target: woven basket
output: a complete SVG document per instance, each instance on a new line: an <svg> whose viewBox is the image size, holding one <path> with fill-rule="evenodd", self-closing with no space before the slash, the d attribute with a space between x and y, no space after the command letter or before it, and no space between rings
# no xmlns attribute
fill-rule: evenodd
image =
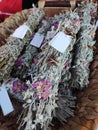
<svg viewBox="0 0 98 130"><path fill-rule="evenodd" d="M50 17L55 15L56 14L57 14L62 11L65 11L66 9L66 11L70 9L72 9L72 10L76 7L79 2L80 4L80 1L72 0L67 1L53 0L39 0L38 6L43 8L44 7L46 14L46 16Z"/></svg>
<svg viewBox="0 0 98 130"><path fill-rule="evenodd" d="M89 85L89 89L87 89L84 93L84 91L80 93L79 91L79 102L77 106L77 115L76 117L69 120L68 124L63 127L57 128L60 126L58 125L53 128L53 130L95 130L95 125L98 123L96 117L98 117L98 103L97 105L98 99L98 94L97 92L98 82L96 79L98 78L97 73L98 69L97 71L98 63L97 64L98 59L97 54L98 54L97 49L97 43L96 45L96 49L94 57L95 57L95 61L92 63L91 70L91 76L90 80L91 80ZM23 11L18 13L12 16L7 19L2 23L0 25L0 29L4 30L2 31L0 31L0 41L2 41L0 46L6 43L6 39L8 38L11 33L13 33L16 28L22 24L27 20L28 16L27 13L28 15L29 10L25 10ZM1 123L0 130L13 130L13 129L17 130L16 120L14 120L12 120L16 118L17 119L18 114L20 114L21 106L16 100L13 101L15 108L16 108L14 113L13 113L9 116L5 117L1 116L1 120L0 118ZM45 11L46 11L47 16L52 16L56 13L58 13L63 10L67 10L71 8L70 7L74 8L76 4L74 1L72 6L68 7L47 7L49 3L50 2L46 2ZM38 5L41 6L41 7L45 5L45 3L42 2L44 1L39 1L42 3ZM16 15L19 19L16 20ZM13 24L13 28L12 26ZM20 106L18 106L19 104ZM10 116L10 120L9 119ZM51 10L53 11L50 11ZM90 120L91 119L93 120Z"/></svg>
<svg viewBox="0 0 98 130"><path fill-rule="evenodd" d="M14 15L13 15L8 18L2 23L0 25L0 29L1 29L4 31L0 31L0 41L3 41L0 43L0 47L1 46L7 42L7 39L10 35L11 34L13 33L15 29L26 21L28 17L29 10L24 10L21 12L19 12ZM19 115L21 114L22 107L22 103L17 102L17 100L13 99L12 100L13 104L15 109L15 111L9 115L5 117L3 115L1 111L0 112L0 122L1 122L0 126L0 130L14 130L12 129L18 130L18 128L16 127L18 127L16 123L18 116ZM71 6L67 7L57 7L59 8L51 7L45 7L45 9L47 16L52 16L57 13L58 13L62 10L64 9L65 10L70 8ZM52 9L51 14L50 11L47 10ZM9 117L10 115L10 119L9 121Z"/></svg>
<svg viewBox="0 0 98 130"><path fill-rule="evenodd" d="M4 21L5 22L0 23L0 46L6 43L7 41L7 39L10 35L11 34L15 31L14 30L26 21L28 17L28 12L29 14L30 10L24 10L22 11L17 13L11 16Z"/></svg>

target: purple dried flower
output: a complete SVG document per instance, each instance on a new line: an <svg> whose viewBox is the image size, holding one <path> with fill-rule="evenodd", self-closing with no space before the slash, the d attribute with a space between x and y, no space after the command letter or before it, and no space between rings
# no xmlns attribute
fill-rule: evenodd
<svg viewBox="0 0 98 130"><path fill-rule="evenodd" d="M31 35L30 39L31 41L34 37L34 33L33 35Z"/></svg>
<svg viewBox="0 0 98 130"><path fill-rule="evenodd" d="M64 70L68 70L70 67L70 62L68 61L66 61L65 65Z"/></svg>
<svg viewBox="0 0 98 130"><path fill-rule="evenodd" d="M58 26L58 22L55 22L51 25L57 28Z"/></svg>
<svg viewBox="0 0 98 130"><path fill-rule="evenodd" d="M25 83L22 82L18 80L17 80L13 82L13 86L12 89L13 93L18 94L16 93L21 93L22 91L26 89L26 87Z"/></svg>
<svg viewBox="0 0 98 130"><path fill-rule="evenodd" d="M35 84L34 82L32 85L33 88L36 88L37 86L36 82Z"/></svg>
<svg viewBox="0 0 98 130"><path fill-rule="evenodd" d="M33 59L35 64L39 63L38 62L38 58L34 57L34 59Z"/></svg>
<svg viewBox="0 0 98 130"><path fill-rule="evenodd" d="M20 57L16 60L15 65L17 66L21 66L23 63L22 57Z"/></svg>

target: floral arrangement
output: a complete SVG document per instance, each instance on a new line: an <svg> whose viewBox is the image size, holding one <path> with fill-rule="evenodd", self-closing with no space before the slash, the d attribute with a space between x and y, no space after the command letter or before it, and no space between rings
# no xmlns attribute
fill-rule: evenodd
<svg viewBox="0 0 98 130"><path fill-rule="evenodd" d="M95 22L95 18L94 18L96 15L97 9L97 5L91 2L87 2L86 6L83 2L82 8L80 5L81 9L77 11L80 15L81 23L81 27L76 44L74 53L74 57L75 57L73 62L74 64L73 63L72 75L73 73L72 85L70 85L79 89L81 89L87 86L89 82L89 75L90 71L89 67L90 63L93 59L93 52L95 41L92 39L94 39L95 31L95 26L94 28Z"/></svg>
<svg viewBox="0 0 98 130"><path fill-rule="evenodd" d="M31 34L37 27L37 26L44 15L44 14L43 10L37 9L35 7L28 18L27 22L25 24L29 27L31 31L28 30L24 38L23 39L19 39L15 37L10 36L8 39L8 40L7 44L1 46L0 49L0 81L3 80L4 80L8 79L10 73L13 65L14 65L14 63L20 54L26 44L27 44L30 39Z"/></svg>

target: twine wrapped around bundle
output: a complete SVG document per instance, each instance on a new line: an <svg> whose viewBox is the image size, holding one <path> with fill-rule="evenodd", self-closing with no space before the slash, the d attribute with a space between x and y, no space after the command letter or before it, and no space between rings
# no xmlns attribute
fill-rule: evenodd
<svg viewBox="0 0 98 130"><path fill-rule="evenodd" d="M0 47L0 80L7 80L5 79L9 78L10 73L13 65L14 65L14 63L20 54L23 48L28 42L30 40L30 36L33 34L31 34L37 27L37 26L44 15L44 14L43 10L37 9L33 9L33 13L31 12L26 23L25 24L31 29L27 31L25 37L22 39L20 39L10 36L6 44Z"/></svg>
<svg viewBox="0 0 98 130"><path fill-rule="evenodd" d="M26 21L28 18L28 16L30 12L30 10L24 10L22 11L12 15L6 19L5 20L4 22L0 23L0 46L2 46L2 45L7 43L7 39L10 35L11 34L15 31L15 29L25 22L26 22Z"/></svg>
<svg viewBox="0 0 98 130"><path fill-rule="evenodd" d="M32 84L28 83L30 82L27 83L30 88L24 94L24 98L26 102L23 106L24 108L23 120L22 121L20 125L20 127L24 126L25 124L25 130L38 129L38 128L40 125L42 129L48 130L48 127L56 113L55 112L55 108L59 107L59 102L57 106L57 100L59 99L58 92L58 88L61 77L62 71L65 66L66 61L67 61L71 51L72 51L73 47L73 46L75 43L76 37L75 37L80 28L80 21L77 25L77 28L74 29L71 25L74 21L75 18L79 18L76 12L69 12L68 13L64 19L65 20L61 20L59 24L58 24L54 34L52 37L52 39L54 35L60 31L64 32L66 35L69 28L71 35L70 33L72 39L71 43L64 53L63 54L59 52L55 49L48 45L50 38L42 47L42 52L38 54L38 63L35 65L39 67L38 71L39 70L36 76L32 76ZM73 113L70 109L70 108L68 105L69 109L64 108L66 109L65 110L68 115L72 115ZM62 97L66 95L61 95ZM26 114L25 111L28 111ZM66 45L66 40L65 43ZM65 118L64 121L66 118L65 116Z"/></svg>
<svg viewBox="0 0 98 130"><path fill-rule="evenodd" d="M83 2L82 8L81 5L77 12L80 14L81 20L81 26L80 33L78 35L79 40L78 38L76 44L76 45L74 49L75 49L74 53L73 66L72 72L73 76L72 76L73 78L71 82L72 83L71 86L73 87L77 87L75 88L81 89L87 86L89 82L89 77L90 71L89 66L93 59L93 52L95 41L92 39L94 39L95 31L96 31L95 28L95 16L97 15L95 15L97 11L97 5L91 2L87 2L86 6ZM93 20L92 22L92 18L93 16Z"/></svg>

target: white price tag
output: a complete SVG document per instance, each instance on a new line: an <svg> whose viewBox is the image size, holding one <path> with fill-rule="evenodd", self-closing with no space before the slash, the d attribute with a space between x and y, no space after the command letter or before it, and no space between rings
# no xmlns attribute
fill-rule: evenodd
<svg viewBox="0 0 98 130"><path fill-rule="evenodd" d="M5 87L3 85L1 89L0 87L0 105L4 115L5 116L13 111L14 109L10 100L9 96Z"/></svg>
<svg viewBox="0 0 98 130"><path fill-rule="evenodd" d="M60 32L58 33L57 34L49 43L49 45L50 45L60 52L63 53L65 52L67 48L70 44L72 40L72 37L69 35L64 34L66 33Z"/></svg>
<svg viewBox="0 0 98 130"><path fill-rule="evenodd" d="M42 34L36 33L34 36L34 37L30 43L32 45L39 48L41 45L44 39L44 35Z"/></svg>
<svg viewBox="0 0 98 130"><path fill-rule="evenodd" d="M16 29L12 35L13 37L17 37L18 38L23 39L29 29L30 28L26 25L24 24L22 25Z"/></svg>
<svg viewBox="0 0 98 130"><path fill-rule="evenodd" d="M98 26L98 20L96 21L95 30L97 30Z"/></svg>

